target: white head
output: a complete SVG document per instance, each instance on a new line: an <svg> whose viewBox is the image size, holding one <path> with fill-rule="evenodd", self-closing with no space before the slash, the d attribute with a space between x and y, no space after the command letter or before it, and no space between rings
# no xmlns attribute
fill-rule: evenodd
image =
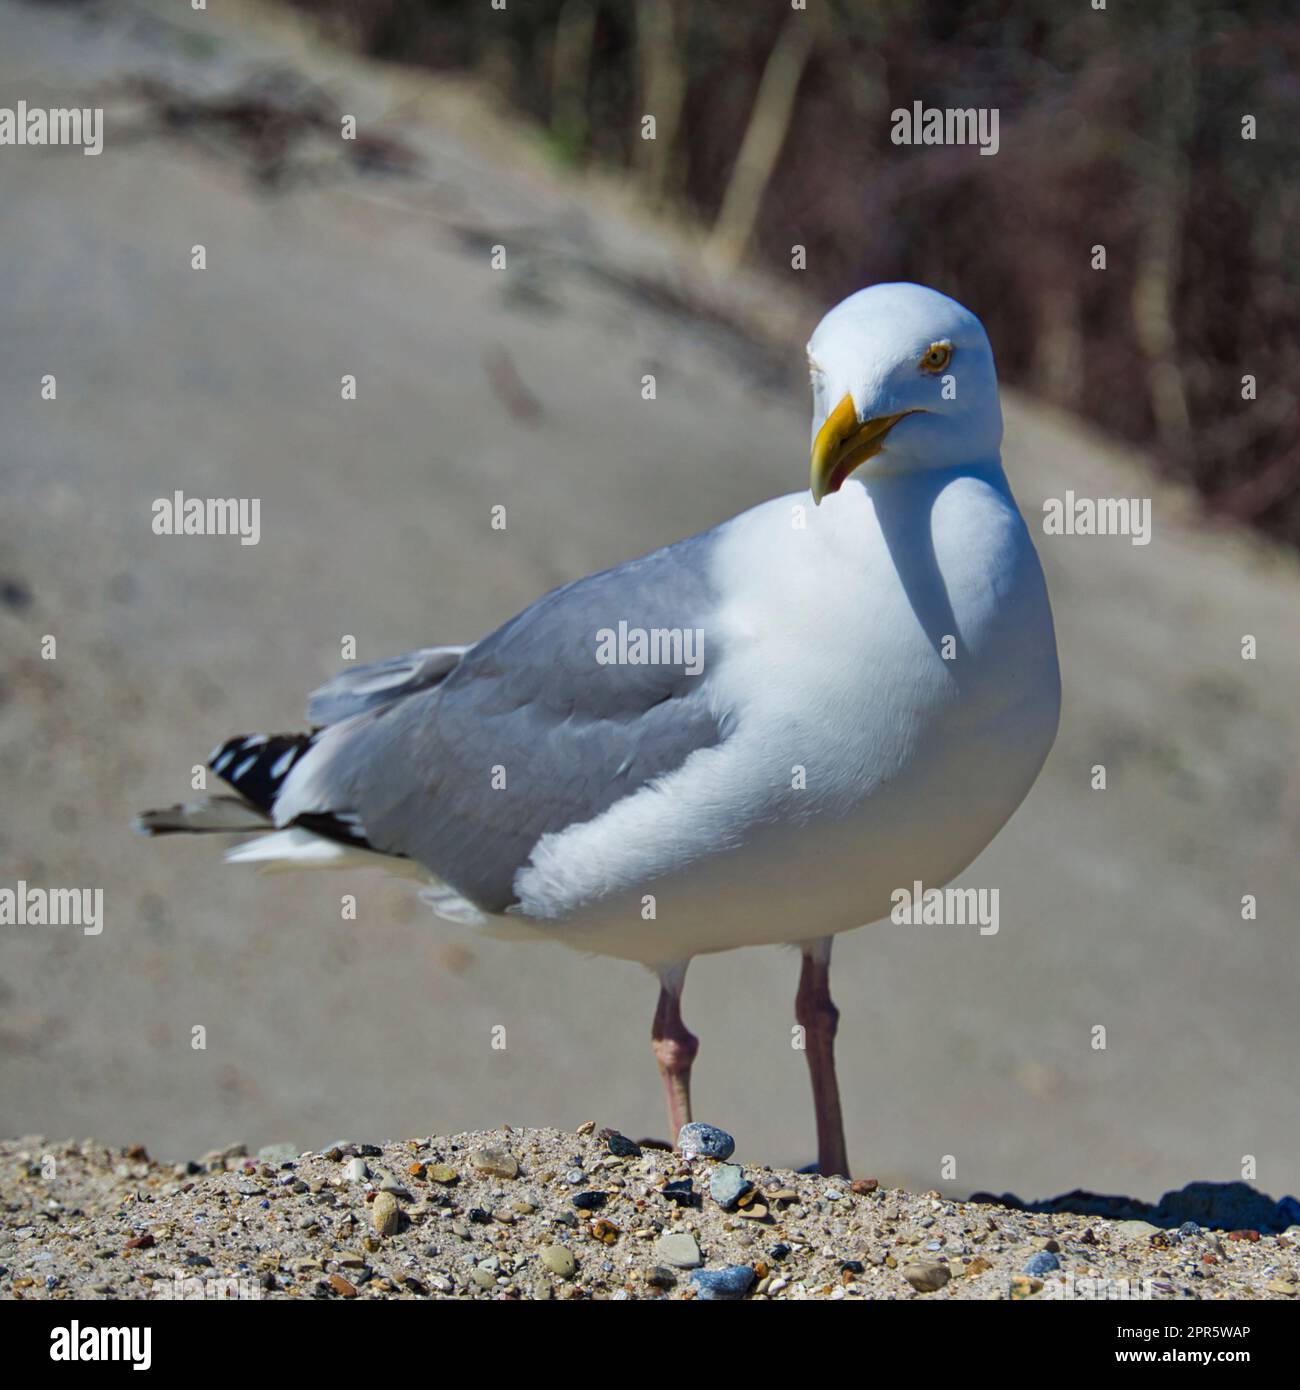
<svg viewBox="0 0 1300 1390"><path fill-rule="evenodd" d="M997 460L1002 433L996 371L988 339L979 318L952 299L922 285L889 282L863 289L840 303L821 320L808 345L814 399L811 485L815 501L838 489L858 469L867 477Z"/></svg>

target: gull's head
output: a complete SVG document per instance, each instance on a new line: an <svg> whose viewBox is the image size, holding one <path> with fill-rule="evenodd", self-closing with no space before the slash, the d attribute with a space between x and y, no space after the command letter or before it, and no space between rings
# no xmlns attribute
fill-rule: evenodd
<svg viewBox="0 0 1300 1390"><path fill-rule="evenodd" d="M814 398L812 433L811 488L815 502L838 490L854 472L865 478L996 460L1003 433L996 372L986 332L976 316L946 295L913 283L888 283L865 288L840 303L822 319L807 346Z"/></svg>

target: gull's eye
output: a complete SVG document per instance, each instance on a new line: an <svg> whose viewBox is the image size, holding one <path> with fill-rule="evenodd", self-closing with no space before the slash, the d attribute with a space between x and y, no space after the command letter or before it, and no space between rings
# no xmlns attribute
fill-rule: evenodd
<svg viewBox="0 0 1300 1390"><path fill-rule="evenodd" d="M815 410L821 417L827 413L825 402L826 388L826 378L821 368L809 357L810 383L812 390Z"/></svg>
<svg viewBox="0 0 1300 1390"><path fill-rule="evenodd" d="M920 363L921 368L928 372L939 372L948 366L952 356L952 345L946 342L937 342L931 344Z"/></svg>

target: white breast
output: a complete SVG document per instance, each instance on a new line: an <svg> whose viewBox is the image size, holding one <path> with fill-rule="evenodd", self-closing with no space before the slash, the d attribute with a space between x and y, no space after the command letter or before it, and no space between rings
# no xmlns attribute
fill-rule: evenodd
<svg viewBox="0 0 1300 1390"><path fill-rule="evenodd" d="M695 752L678 771L617 804L595 820L544 838L515 883L524 916L546 921L545 933L584 949L657 963L742 945L804 939L851 928L886 915L890 892L917 879L938 887L969 864L999 830L1031 786L1055 735L1060 692L1051 616L1037 555L998 471L991 475L931 474L848 486L815 510L806 493L773 500L723 527L715 554L717 591L727 596L705 634L714 659L704 676L716 711L735 722L724 744Z"/></svg>

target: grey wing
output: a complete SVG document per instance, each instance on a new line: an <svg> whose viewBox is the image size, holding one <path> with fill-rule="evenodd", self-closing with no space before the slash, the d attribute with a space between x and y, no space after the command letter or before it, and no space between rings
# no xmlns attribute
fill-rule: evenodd
<svg viewBox="0 0 1300 1390"><path fill-rule="evenodd" d="M554 591L467 651L437 683L380 704L326 730L289 776L274 809L278 825L315 811L354 815L374 849L416 859L486 912L502 912L514 902L513 881L542 835L590 820L649 781L679 767L694 750L721 742L729 719L712 708L705 687L709 665L719 654L708 645L709 620L718 603L709 577L710 532ZM617 633L621 622L630 630L690 633L703 663L603 664L598 658L603 634Z"/></svg>
<svg viewBox="0 0 1300 1390"><path fill-rule="evenodd" d="M312 693L307 706L307 717L315 725L334 724L434 685L443 680L458 663L469 647L461 645L424 648L395 657L355 667L340 674Z"/></svg>

